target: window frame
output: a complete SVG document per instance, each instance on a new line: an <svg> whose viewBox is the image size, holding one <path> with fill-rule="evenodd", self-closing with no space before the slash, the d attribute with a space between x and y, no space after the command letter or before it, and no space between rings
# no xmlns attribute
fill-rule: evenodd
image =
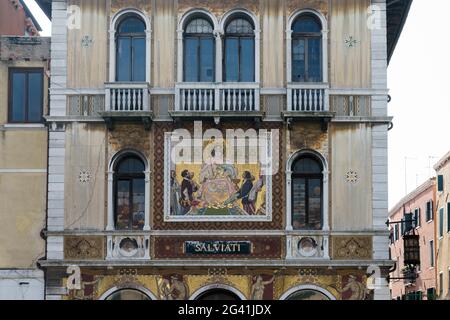
<svg viewBox="0 0 450 320"><path fill-rule="evenodd" d="M133 217L131 216L129 217L128 225L128 229L118 228L118 189L118 185L119 181L128 181L129 184L128 189L129 194L128 197L128 207L130 215L134 212L132 209L134 205L133 198L134 195L133 190L133 180L141 179L144 183L144 215L145 213L145 208L147 205L147 200L145 197L145 163L139 156L132 154L125 154L118 160L115 166L115 170L119 168L120 164L128 159L135 159L140 161L144 167L144 171L137 173L120 173L116 170L114 171L113 180L113 197L114 219L113 223L115 230L127 231L131 231L136 230L142 231L145 226L145 220L143 228L133 229Z"/></svg>
<svg viewBox="0 0 450 320"><path fill-rule="evenodd" d="M9 67L8 70L8 104L7 119L8 123L13 124L43 124L44 108L45 92L44 71L44 67ZM25 96L24 100L25 102L25 106L24 121L14 121L12 116L13 112L13 74L18 71L26 74L25 89L24 87ZM38 73L41 75L42 85L42 95L40 103L40 121L29 121L29 108L30 110L29 101L29 73Z"/></svg>
<svg viewBox="0 0 450 320"><path fill-rule="evenodd" d="M291 186L291 217L292 225L294 230L305 231L318 230L322 230L324 225L324 177L323 173L297 173L292 170L297 162L303 159L311 159L315 161L320 167L323 172L323 165L320 160L313 155L305 154L307 155L300 156L292 163ZM308 227L309 215L309 183L308 185L309 180L319 180L320 180L321 195L320 196L320 228L314 228ZM301 228L294 228L294 200L295 196L294 191L294 179L305 179L305 227Z"/></svg>
<svg viewBox="0 0 450 320"><path fill-rule="evenodd" d="M255 66L256 56L256 46L255 27L251 19L243 14L240 14L228 19L228 20L224 27L223 46L222 63L223 77L222 81L226 83L232 82L245 83L252 82L256 82L256 70ZM227 66L226 62L227 50L227 39L237 39L238 43L238 64L237 62L238 70L238 80L234 81L227 81ZM241 43L242 39L251 39L253 42L252 62L253 70L252 81L242 81L241 60L242 51L242 47ZM226 31L228 27L231 23L237 19L241 19L245 20L252 26L253 30L253 34L247 33L227 33Z"/></svg>
<svg viewBox="0 0 450 320"><path fill-rule="evenodd" d="M323 58L324 54L323 41L323 30L324 26L320 20L316 15L311 13L306 12L297 16L293 21L291 27L292 34L291 37L291 55L290 59L291 61L291 82L296 84L301 83L324 83L323 75L324 71ZM319 59L320 73L320 81L311 81L309 74L309 43L311 39L319 40L320 46L320 55ZM305 56L304 61L305 75L303 81L299 81L295 80L294 73L294 42L303 40L305 44L304 52ZM304 17L311 17L316 20L320 27L322 31L318 32L294 32L294 27L297 21Z"/></svg>
<svg viewBox="0 0 450 320"><path fill-rule="evenodd" d="M183 82L206 83L214 83L216 76L216 44L214 34L214 26L213 22L209 20L209 18L202 15L194 15L186 22L183 31ZM201 56L200 52L201 46L201 39L208 39L212 40L213 45L212 60L212 67L213 73L211 81L201 81ZM195 38L198 42L196 55L197 61L197 81L187 81L186 74L187 76L186 67L186 63L188 62L187 55L187 51L186 40L189 38ZM186 30L189 24L197 19L203 19L209 23L213 32L209 33L187 33Z"/></svg>
<svg viewBox="0 0 450 320"><path fill-rule="evenodd" d="M135 48L133 44L135 39L140 39L146 42L147 35L146 34L146 23L139 15L133 14L129 14L131 15L124 16L117 24L115 35L115 67L116 71L115 76L115 82L146 82L146 73L144 76L144 80L134 80L134 70L135 52ZM119 80L118 75L119 77L119 39L130 39L130 55L129 60L130 66L130 70L128 70L130 80ZM138 19L144 26L144 31L141 33L120 33L120 28L122 24L126 22L126 20L131 18ZM146 56L147 46L145 43L144 48L144 56ZM145 73L147 72L147 66L145 66Z"/></svg>

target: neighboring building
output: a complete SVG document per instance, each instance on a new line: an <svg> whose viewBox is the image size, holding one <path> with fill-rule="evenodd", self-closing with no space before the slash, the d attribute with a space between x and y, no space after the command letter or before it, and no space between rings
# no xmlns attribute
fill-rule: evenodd
<svg viewBox="0 0 450 320"><path fill-rule="evenodd" d="M52 79L49 117L49 152L47 240L46 259L39 262L46 271L46 299L55 299L390 299L388 284L383 281L393 264L388 255L389 235L385 222L388 216L387 151L388 129L392 119L387 115L387 65L406 18L411 1L357 0L222 0L155 0L151 1L53 0L52 5ZM190 163L191 148L183 151L184 163L172 163L171 158L176 141L169 134L177 129L185 135L200 135L240 129L246 130L251 139L259 132L260 148L254 154L246 147L245 164L235 160L225 164L216 162L221 150L209 151L204 161ZM380 274L375 291L366 290L367 272L378 269ZM251 161L252 155L273 156L269 166ZM75 265L81 270L81 287L68 290L67 284L76 283L77 271ZM210 137L199 143L200 147L210 147L219 141ZM368 28L368 8L374 9L374 28ZM228 136L226 150L234 139ZM202 129L193 120L201 121Z"/></svg>
<svg viewBox="0 0 450 320"><path fill-rule="evenodd" d="M450 151L434 167L437 175L436 200L436 255L437 277L437 294L439 299L446 300L450 299Z"/></svg>
<svg viewBox="0 0 450 320"><path fill-rule="evenodd" d="M0 35L17 36L39 36L39 31L43 31L35 18L30 11L26 4L23 0L2 0L0 3Z"/></svg>
<svg viewBox="0 0 450 320"><path fill-rule="evenodd" d="M0 35L0 220L0 299L44 299L44 273L37 265L37 260L45 256L45 242L40 233L46 228L47 162L47 149L48 135L43 116L48 112L48 99L50 52L50 38L28 37L29 31L24 26L24 8L11 5L20 2L7 0L0 3L0 31L14 36ZM5 24L12 28L4 29ZM12 26L19 26L15 30Z"/></svg>
<svg viewBox="0 0 450 320"><path fill-rule="evenodd" d="M403 223L397 224L391 224L391 243L390 247L391 257L396 263L395 271L390 274L392 279L390 285L392 298L400 300L428 300L435 299L436 287L436 256L434 242L435 244L435 206L436 202L435 198L436 184L434 178L429 180L405 197L390 211L389 221L393 223L403 221ZM404 265L404 249L403 234L412 232L419 235L420 251L420 264L414 268ZM418 276L416 280L408 279L397 279L400 278L409 278L408 275ZM415 220L411 222L411 217Z"/></svg>

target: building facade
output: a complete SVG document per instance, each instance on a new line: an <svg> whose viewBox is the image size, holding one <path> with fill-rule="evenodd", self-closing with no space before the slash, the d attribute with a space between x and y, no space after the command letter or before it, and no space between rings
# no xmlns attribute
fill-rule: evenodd
<svg viewBox="0 0 450 320"><path fill-rule="evenodd" d="M47 239L46 258L39 263L46 271L46 299L338 299L390 299L389 288L385 279L393 264L388 255L389 233L385 224L387 217L387 136L391 119L387 115L388 91L386 81L387 64L406 18L410 0L388 4L383 0L302 1L298 0L205 1L189 0L116 1L96 0L52 0L52 84L50 90L50 112L46 118L49 130Z"/></svg>
<svg viewBox="0 0 450 320"><path fill-rule="evenodd" d="M390 283L392 299L401 300L434 300L436 296L436 277L435 224L436 182L434 178L429 180L408 195L397 204L390 212L389 220L393 223L391 226L391 242L390 249L391 257L396 263L395 271L390 274L392 279ZM416 266L405 265L404 260L405 247L402 235L410 232L419 235L420 253L420 264ZM395 222L403 222L398 224Z"/></svg>
<svg viewBox="0 0 450 320"><path fill-rule="evenodd" d="M0 215L1 219L0 230L0 299L44 299L44 271L38 268L37 260L44 257L46 248L41 233L46 227L47 153L47 144L48 136L43 116L48 112L48 98L50 55L50 38L38 37L38 26L31 22L34 20L26 7L22 6L22 1L7 1L0 2Z"/></svg>
<svg viewBox="0 0 450 320"><path fill-rule="evenodd" d="M434 167L437 177L436 200L436 240L435 244L436 248L437 285L437 294L440 300L446 300L450 299L450 226L450 200L449 196L450 192L450 153L442 158Z"/></svg>

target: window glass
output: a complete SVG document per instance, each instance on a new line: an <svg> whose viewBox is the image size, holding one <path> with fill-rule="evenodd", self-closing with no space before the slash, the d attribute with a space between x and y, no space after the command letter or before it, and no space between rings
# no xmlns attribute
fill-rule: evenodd
<svg viewBox="0 0 450 320"><path fill-rule="evenodd" d="M318 82L322 81L321 58L321 39L318 38L308 39L308 75L309 81Z"/></svg>
<svg viewBox="0 0 450 320"><path fill-rule="evenodd" d="M231 34L251 34L254 32L253 28L251 24L248 20L240 18L231 21L228 25L226 29L226 33Z"/></svg>
<svg viewBox="0 0 450 320"><path fill-rule="evenodd" d="M43 108L43 92L44 88L43 71L39 69L10 69L9 98L9 121L13 122L28 123L37 123L42 122Z"/></svg>
<svg viewBox="0 0 450 320"><path fill-rule="evenodd" d="M120 24L119 29L118 28L119 33L144 33L146 28L144 23L141 19L133 17L131 17L126 19Z"/></svg>
<svg viewBox="0 0 450 320"><path fill-rule="evenodd" d="M43 78L42 80L43 75L39 72L40 73L29 73L28 86L28 120L31 122L40 122L42 119L42 114L43 92Z"/></svg>
<svg viewBox="0 0 450 320"><path fill-rule="evenodd" d="M131 56L132 58L131 49L131 38L126 37L124 38L119 38L117 45L117 81L131 81Z"/></svg>
<svg viewBox="0 0 450 320"><path fill-rule="evenodd" d="M185 57L184 61L185 67L184 78L185 76L185 81L190 82L195 82L199 80L198 69L199 69L198 62L198 54L199 40L196 38L185 38Z"/></svg>
<svg viewBox="0 0 450 320"><path fill-rule="evenodd" d="M202 38L200 41L200 62L201 60L200 69L200 82L210 82L214 81L214 39L210 38Z"/></svg>
<svg viewBox="0 0 450 320"><path fill-rule="evenodd" d="M130 211L129 213L130 203L129 204L130 196L130 180L119 180L117 184L117 193L116 195L117 199L116 216L116 225L117 229L128 229L129 225Z"/></svg>
<svg viewBox="0 0 450 320"><path fill-rule="evenodd" d="M241 40L241 51L240 55L241 55L240 63L241 77L240 81L245 82L254 82L254 70L255 66L254 59L254 51L255 53L254 44L254 39L245 38Z"/></svg>
<svg viewBox="0 0 450 320"><path fill-rule="evenodd" d="M293 29L292 27L294 33L318 33L322 31L321 23L318 20L318 19L312 16L308 15L302 15L297 19L293 25Z"/></svg>
<svg viewBox="0 0 450 320"><path fill-rule="evenodd" d="M294 229L318 230L322 228L322 192L323 183L322 166L318 161L310 157L300 157L293 165L292 172L292 225Z"/></svg>
<svg viewBox="0 0 450 320"><path fill-rule="evenodd" d="M138 81L145 82L146 62L146 42L145 38L134 38L133 41L133 81Z"/></svg>
<svg viewBox="0 0 450 320"><path fill-rule="evenodd" d="M199 18L192 20L187 26L185 32L191 34L206 34L213 33L213 28L211 24L206 20L201 18Z"/></svg>
<svg viewBox="0 0 450 320"><path fill-rule="evenodd" d="M294 39L293 41L292 50L293 56L292 73L293 81L300 82L304 82L305 80L306 67L305 66L305 39Z"/></svg>
<svg viewBox="0 0 450 320"><path fill-rule="evenodd" d="M144 172L145 168L143 163L139 159L131 157L127 158L120 162L120 164L118 168L118 172L121 173L140 173Z"/></svg>
<svg viewBox="0 0 450 320"><path fill-rule="evenodd" d="M225 69L226 81L231 82L237 82L239 79L239 42L238 38L227 38L225 45L226 50L225 55Z"/></svg>
<svg viewBox="0 0 450 320"><path fill-rule="evenodd" d="M11 108L12 106L11 115L11 119L13 122L26 121L26 103L25 99L26 95L25 93L26 87L26 74L19 72L14 72L12 76L12 99Z"/></svg>

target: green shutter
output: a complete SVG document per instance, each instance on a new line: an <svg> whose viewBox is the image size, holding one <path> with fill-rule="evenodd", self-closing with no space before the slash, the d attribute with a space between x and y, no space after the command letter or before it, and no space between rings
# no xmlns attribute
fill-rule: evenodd
<svg viewBox="0 0 450 320"><path fill-rule="evenodd" d="M439 237L443 237L444 229L444 208L441 208L439 212Z"/></svg>
<svg viewBox="0 0 450 320"><path fill-rule="evenodd" d="M447 232L450 232L450 203L447 203ZM449 280L450 282L450 277Z"/></svg>
<svg viewBox="0 0 450 320"><path fill-rule="evenodd" d="M443 192L444 190L444 179L443 175L438 175L438 192Z"/></svg>

